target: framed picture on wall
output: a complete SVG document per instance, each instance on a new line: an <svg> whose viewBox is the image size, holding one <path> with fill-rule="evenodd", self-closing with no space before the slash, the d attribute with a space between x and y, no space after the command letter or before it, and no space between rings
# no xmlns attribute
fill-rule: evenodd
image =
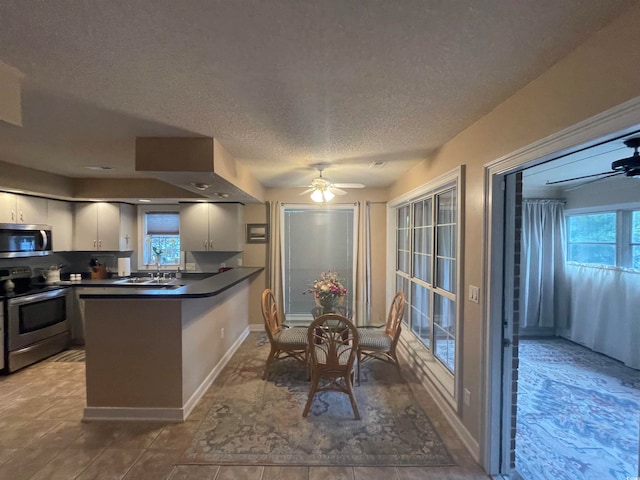
<svg viewBox="0 0 640 480"><path fill-rule="evenodd" d="M267 243L268 237L268 228L267 224L246 224L246 243Z"/></svg>

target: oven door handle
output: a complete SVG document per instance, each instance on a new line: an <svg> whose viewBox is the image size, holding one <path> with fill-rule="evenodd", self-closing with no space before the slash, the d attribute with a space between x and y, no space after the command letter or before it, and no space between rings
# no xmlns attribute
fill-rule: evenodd
<svg viewBox="0 0 640 480"><path fill-rule="evenodd" d="M63 288L61 289L53 290L45 292L41 292L30 295L23 296L9 299L7 302L8 306L13 306L20 305L42 301L55 298L62 296L67 295L69 288Z"/></svg>

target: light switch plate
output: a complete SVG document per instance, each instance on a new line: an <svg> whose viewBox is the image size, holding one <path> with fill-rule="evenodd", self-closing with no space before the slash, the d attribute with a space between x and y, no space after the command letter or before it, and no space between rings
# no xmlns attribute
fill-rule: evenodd
<svg viewBox="0 0 640 480"><path fill-rule="evenodd" d="M469 299L470 301L475 303L479 303L479 287L473 285L469 285Z"/></svg>
<svg viewBox="0 0 640 480"><path fill-rule="evenodd" d="M186 263L186 270L189 271L195 271L196 269L196 263Z"/></svg>

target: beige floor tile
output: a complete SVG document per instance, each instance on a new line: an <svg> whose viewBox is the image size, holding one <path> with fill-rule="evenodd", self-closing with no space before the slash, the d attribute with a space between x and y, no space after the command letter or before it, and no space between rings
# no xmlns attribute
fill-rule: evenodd
<svg viewBox="0 0 640 480"><path fill-rule="evenodd" d="M455 467L439 468L396 467L260 466L175 465L176 460L189 445L198 426L216 400L216 389L225 379L221 377L203 397L185 423L177 424L133 422L81 422L81 416L86 403L84 363L42 362L8 376L0 376L0 479L46 479L66 478L80 480L164 479L221 480L425 480L433 479L454 480L478 480L487 478L469 454L433 400L418 382L405 375L412 383L413 393L459 465Z"/></svg>
<svg viewBox="0 0 640 480"><path fill-rule="evenodd" d="M354 476L353 467L331 466L311 466L309 469L309 480L354 480Z"/></svg>
<svg viewBox="0 0 640 480"><path fill-rule="evenodd" d="M490 477L483 473L459 467L398 467L399 480L481 480L485 480Z"/></svg>
<svg viewBox="0 0 640 480"><path fill-rule="evenodd" d="M129 450L119 449L107 448L98 455L77 478L76 480L106 480L119 479L123 478L132 467L135 462L142 454L144 450L138 449L127 449Z"/></svg>
<svg viewBox="0 0 640 480"><path fill-rule="evenodd" d="M9 448L23 448L32 445L60 422L52 420L26 419L17 419L13 420L7 419L3 419L0 423L0 447Z"/></svg>
<svg viewBox="0 0 640 480"><path fill-rule="evenodd" d="M58 404L60 400L55 398L43 397L38 396L30 398L26 397L17 397L14 402L2 408L5 415L11 418L36 418L38 417L47 410Z"/></svg>
<svg viewBox="0 0 640 480"><path fill-rule="evenodd" d="M18 450L14 448L0 448L0 465L4 464L7 461L15 454Z"/></svg>
<svg viewBox="0 0 640 480"><path fill-rule="evenodd" d="M303 466L265 466L262 480L309 480L309 467Z"/></svg>
<svg viewBox="0 0 640 480"><path fill-rule="evenodd" d="M83 433L79 422L67 421L62 420L42 436L32 443L34 448L52 448L63 449L77 443ZM95 447L102 447L101 444Z"/></svg>
<svg viewBox="0 0 640 480"><path fill-rule="evenodd" d="M160 433L166 424L126 422L117 424L114 424L112 447L117 448L140 448L144 449L149 447Z"/></svg>
<svg viewBox="0 0 640 480"><path fill-rule="evenodd" d="M33 476L30 480L66 480L76 478L101 452L101 450L90 450L68 449L63 451L48 463Z"/></svg>
<svg viewBox="0 0 640 480"><path fill-rule="evenodd" d="M190 446L193 440L194 435L199 425L199 422L185 422L183 423L178 423L165 426L151 444L149 448L154 449L179 449L184 450Z"/></svg>
<svg viewBox="0 0 640 480"><path fill-rule="evenodd" d="M200 465L180 465L175 467L168 478L168 480L213 480L218 472L220 466Z"/></svg>
<svg viewBox="0 0 640 480"><path fill-rule="evenodd" d="M261 466L228 466L222 465L215 479L216 480L261 480L264 468Z"/></svg>
<svg viewBox="0 0 640 480"><path fill-rule="evenodd" d="M179 454L173 451L151 450L146 450L137 460L131 469L130 469L122 480L154 480L165 479L171 474Z"/></svg>
<svg viewBox="0 0 640 480"><path fill-rule="evenodd" d="M63 419L81 421L83 416L83 412L87 402L82 398L72 398L61 398L52 404L50 408L38 415L38 418L44 418Z"/></svg>
<svg viewBox="0 0 640 480"><path fill-rule="evenodd" d="M25 449L20 449L10 458L0 466L0 479L23 480L28 480L42 468L59 454L61 450L27 448Z"/></svg>
<svg viewBox="0 0 640 480"><path fill-rule="evenodd" d="M398 473L396 467L353 467L354 475L355 480L398 480Z"/></svg>

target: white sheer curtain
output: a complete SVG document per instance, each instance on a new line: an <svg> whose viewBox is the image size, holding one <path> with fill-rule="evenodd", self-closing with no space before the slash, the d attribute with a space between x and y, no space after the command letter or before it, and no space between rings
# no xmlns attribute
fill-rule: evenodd
<svg viewBox="0 0 640 480"><path fill-rule="evenodd" d="M545 328L550 329L567 324L567 294L564 268L565 262L565 236L564 203L559 200L522 200L522 232L520 286L520 327L538 329Z"/></svg>
<svg viewBox="0 0 640 480"><path fill-rule="evenodd" d="M268 204L269 232L269 240L267 265L268 269L267 278L267 287L273 291L278 306L280 317L284 319L283 273L282 254L282 205L280 201L270 201Z"/></svg>
<svg viewBox="0 0 640 480"><path fill-rule="evenodd" d="M607 267L569 263L566 268L571 290L570 325L566 331L560 333L571 340L623 362L629 367L640 369L640 272L626 270L615 267Z"/></svg>
<svg viewBox="0 0 640 480"><path fill-rule="evenodd" d="M354 244L356 249L355 256L355 292L353 309L355 313L355 321L356 325L365 325L370 323L371 301L371 275L370 218L370 210L368 202L357 202L355 210L355 235Z"/></svg>

